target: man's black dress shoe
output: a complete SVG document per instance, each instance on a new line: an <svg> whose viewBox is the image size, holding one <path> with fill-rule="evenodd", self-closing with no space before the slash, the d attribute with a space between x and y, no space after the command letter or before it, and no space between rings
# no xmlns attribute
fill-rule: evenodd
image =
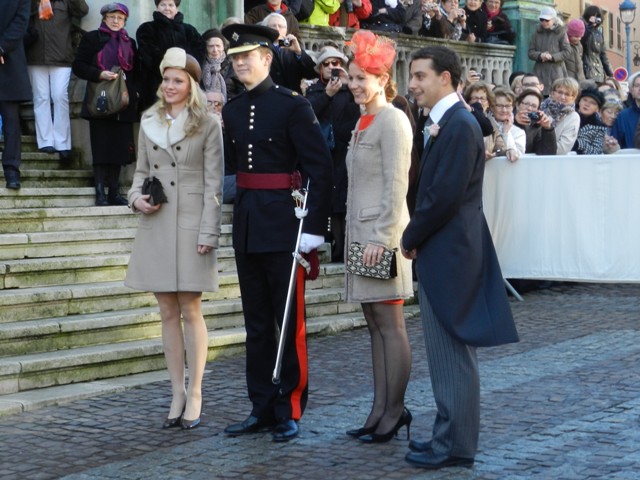
<svg viewBox="0 0 640 480"><path fill-rule="evenodd" d="M20 171L10 168L6 168L4 172L6 183L6 188L9 189L17 190L21 188L20 179Z"/></svg>
<svg viewBox="0 0 640 480"><path fill-rule="evenodd" d="M431 450L424 452L410 452L405 456L405 460L412 466L426 469L435 470L448 467L464 467L469 468L473 466L474 460L473 458L437 456Z"/></svg>
<svg viewBox="0 0 640 480"><path fill-rule="evenodd" d="M429 441L425 441L411 440L409 443L409 449L413 452L425 452L431 449L431 442Z"/></svg>
<svg viewBox="0 0 640 480"><path fill-rule="evenodd" d="M291 419L280 421L273 430L272 434L274 442L286 442L292 439L297 437L299 433L299 429L298 425L296 421Z"/></svg>
<svg viewBox="0 0 640 480"><path fill-rule="evenodd" d="M271 429L274 425L274 421L264 421L254 416L250 416L240 423L230 425L225 428L224 432L230 435L239 435L257 433Z"/></svg>
<svg viewBox="0 0 640 480"><path fill-rule="evenodd" d="M50 146L45 146L47 147L40 148L39 151L43 153L52 154L56 153L56 151L54 147Z"/></svg>

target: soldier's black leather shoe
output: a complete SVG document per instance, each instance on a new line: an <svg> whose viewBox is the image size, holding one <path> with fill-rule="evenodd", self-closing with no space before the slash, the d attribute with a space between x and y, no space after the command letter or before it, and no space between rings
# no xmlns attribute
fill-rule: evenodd
<svg viewBox="0 0 640 480"><path fill-rule="evenodd" d="M297 437L299 433L299 428L297 422L291 419L283 420L278 423L274 429L272 434L274 442L286 442L292 439Z"/></svg>
<svg viewBox="0 0 640 480"><path fill-rule="evenodd" d="M230 425L225 428L224 432L230 435L239 435L257 433L269 430L274 426L275 422L262 420L254 416L250 416L240 423Z"/></svg>

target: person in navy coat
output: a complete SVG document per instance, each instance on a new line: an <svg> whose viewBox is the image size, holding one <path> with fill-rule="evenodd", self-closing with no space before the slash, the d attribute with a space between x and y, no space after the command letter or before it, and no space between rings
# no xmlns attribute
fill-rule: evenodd
<svg viewBox="0 0 640 480"><path fill-rule="evenodd" d="M7 189L20 189L21 132L19 113L19 106L21 102L31 101L32 97L31 85L29 79L23 40L27 30L30 13L31 0L7 0L2 2L2 14L0 14L0 115L3 121L4 144L4 151L2 157L3 168Z"/></svg>
<svg viewBox="0 0 640 480"><path fill-rule="evenodd" d="M412 465L429 469L436 469L449 466L472 466L477 449L480 415L479 411L480 389L476 347L499 345L519 341L508 301L499 264L482 208L482 186L485 160L483 138L478 122L459 100L455 89L460 82L462 69L457 54L446 47L436 46L421 49L413 54L410 66L410 90L419 106L430 108L426 140L420 167L415 211L403 234L401 245L403 256L415 259L419 285L419 298L428 360L437 413L431 440L427 442L412 441L406 459Z"/></svg>

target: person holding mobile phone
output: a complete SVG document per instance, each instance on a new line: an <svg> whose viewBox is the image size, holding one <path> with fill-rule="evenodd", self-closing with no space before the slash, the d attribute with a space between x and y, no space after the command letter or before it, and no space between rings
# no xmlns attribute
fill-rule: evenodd
<svg viewBox="0 0 640 480"><path fill-rule="evenodd" d="M316 68L319 74L319 80L308 88L306 95L320 123L326 141L331 151L333 163L333 182L330 229L332 250L332 262L342 262L344 258L344 244L347 191L347 173L345 159L351 134L360 115L359 107L354 101L353 96L348 87L348 75L345 69L348 60L344 53L332 46L326 46L320 50Z"/></svg>

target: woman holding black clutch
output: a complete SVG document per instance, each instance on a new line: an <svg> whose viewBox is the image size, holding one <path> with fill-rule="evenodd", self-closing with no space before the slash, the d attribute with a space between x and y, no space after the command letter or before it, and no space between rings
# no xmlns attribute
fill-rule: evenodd
<svg viewBox="0 0 640 480"><path fill-rule="evenodd" d="M384 252L398 250L402 233L409 220L406 200L412 144L412 131L408 117L389 102L396 96L396 88L390 74L395 58L395 46L391 40L366 30L358 30L349 44L355 56L348 68L350 89L356 102L364 112L356 126L346 159L348 178L345 253L349 267L350 247L357 242L364 248L360 262L369 267L380 265ZM413 295L411 263L395 252L397 276L385 280L351 273L346 273L346 290L347 302L361 302L371 339L374 382L374 399L370 413L362 428L350 430L346 433L368 443L386 442L391 439L401 427L406 425L408 438L412 416L404 406L404 397L410 374L411 355L403 313L403 299Z"/></svg>
<svg viewBox="0 0 640 480"><path fill-rule="evenodd" d="M138 146L138 158L132 186L128 196L132 210L142 214L131 254L125 285L136 289L154 292L160 308L163 346L172 386L173 395L169 414L162 428L180 427L188 430L199 425L202 403L201 385L208 352L208 333L201 309L201 291L217 291L218 281L216 252L220 235L223 171L222 129L218 117L208 111L206 97L197 84L201 79L201 70L198 61L180 48L169 48L160 65L162 80L158 93L160 99L142 115ZM166 204L153 197L159 188L143 192L143 185L150 176L159 179L166 196ZM189 374L188 386L185 390L185 348Z"/></svg>
<svg viewBox="0 0 640 480"><path fill-rule="evenodd" d="M89 121L90 141L93 161L94 179L96 194L95 206L127 205L127 201L119 192L119 181L121 166L135 162L135 148L133 136L133 125L138 119L137 105L138 89L137 85L139 65L136 44L129 36L124 28L129 14L128 6L115 2L104 5L100 10L102 21L98 30L87 32L82 38L72 68L73 73L78 77L89 82L116 81L119 75L112 71L113 66L121 68L125 77L129 98L129 104L125 109L114 114L98 118L90 114L85 100L82 106L81 116Z"/></svg>

